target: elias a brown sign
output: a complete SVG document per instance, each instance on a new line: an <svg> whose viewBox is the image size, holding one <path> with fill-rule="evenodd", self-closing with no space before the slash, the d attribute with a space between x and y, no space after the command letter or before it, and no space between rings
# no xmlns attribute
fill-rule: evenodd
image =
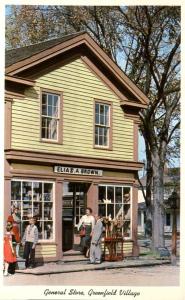
<svg viewBox="0 0 185 300"><path fill-rule="evenodd" d="M102 170L92 169L81 168L71 167L58 166L54 166L54 172L57 173L66 174L83 175L97 176L101 176L103 175L103 171Z"/></svg>

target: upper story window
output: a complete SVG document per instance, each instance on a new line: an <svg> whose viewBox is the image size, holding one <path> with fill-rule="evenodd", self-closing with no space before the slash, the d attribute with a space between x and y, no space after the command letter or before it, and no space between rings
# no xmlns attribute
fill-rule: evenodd
<svg viewBox="0 0 185 300"><path fill-rule="evenodd" d="M41 125L42 123L41 134L41 139L44 140L52 141L57 142L61 142L61 130L62 132L61 123L61 112L60 114L61 108L61 96L60 94L42 91L41 108L41 116L42 120Z"/></svg>
<svg viewBox="0 0 185 300"><path fill-rule="evenodd" d="M110 148L111 142L111 134L110 136L111 130L111 105L106 103L96 102L95 103L95 147Z"/></svg>

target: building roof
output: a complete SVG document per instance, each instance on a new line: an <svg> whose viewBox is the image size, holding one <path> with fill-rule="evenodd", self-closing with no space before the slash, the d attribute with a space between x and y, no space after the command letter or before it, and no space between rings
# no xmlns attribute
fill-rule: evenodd
<svg viewBox="0 0 185 300"><path fill-rule="evenodd" d="M132 114L133 120L138 121L139 117L138 111L142 108L146 108L149 100L145 94L136 85L120 68L92 38L88 33L83 31L47 41L24 47L6 51L6 75L28 79L35 79L37 72L47 70L50 66L52 68L63 61L71 59L76 56L81 57L85 64L94 72L113 90L120 100L120 105L124 108L125 116L130 118ZM129 112L131 108L132 113Z"/></svg>
<svg viewBox="0 0 185 300"><path fill-rule="evenodd" d="M15 48L10 50L5 51L5 66L7 67L13 64L32 56L33 55L42 51L50 48L56 45L64 42L82 34L83 32L77 32L79 33L75 33L63 36L59 38L47 40L48 41L43 41L38 43L23 47L19 48Z"/></svg>

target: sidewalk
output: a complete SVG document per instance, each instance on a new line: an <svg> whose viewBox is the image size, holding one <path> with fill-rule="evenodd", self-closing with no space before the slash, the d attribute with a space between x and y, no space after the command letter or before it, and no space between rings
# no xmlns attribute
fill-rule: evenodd
<svg viewBox="0 0 185 300"><path fill-rule="evenodd" d="M66 262L62 261L46 263L44 265L36 267L32 269L27 269L23 270L23 269L16 270L16 273L23 274L42 275L51 274L68 273L86 271L113 269L140 267L153 266L158 265L169 264L171 263L169 259L161 260L151 258L153 257L148 257L144 258L142 257L138 257L140 258L132 259L124 259L123 261L111 262L103 262L100 264L88 264L89 259L85 259L81 261L71 261Z"/></svg>

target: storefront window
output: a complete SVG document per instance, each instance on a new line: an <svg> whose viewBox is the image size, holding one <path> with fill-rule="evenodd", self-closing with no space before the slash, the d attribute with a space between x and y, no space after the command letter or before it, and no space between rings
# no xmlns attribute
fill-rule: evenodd
<svg viewBox="0 0 185 300"><path fill-rule="evenodd" d="M39 232L39 239L44 240L51 240L54 238L53 231L53 202L54 188L54 184L50 182L34 181L19 180L11 181L11 207L18 207L21 219L21 224L20 228L21 232L21 237L23 234L26 226L27 226L29 217L32 216L36 217L37 221L36 225L37 225Z"/></svg>
<svg viewBox="0 0 185 300"><path fill-rule="evenodd" d="M103 215L105 217L109 217L112 219L118 218L122 218L123 220L123 227L122 232L125 238L126 237L131 237L131 187L127 186L107 185L99 185L99 200L98 198L99 206L99 213Z"/></svg>

